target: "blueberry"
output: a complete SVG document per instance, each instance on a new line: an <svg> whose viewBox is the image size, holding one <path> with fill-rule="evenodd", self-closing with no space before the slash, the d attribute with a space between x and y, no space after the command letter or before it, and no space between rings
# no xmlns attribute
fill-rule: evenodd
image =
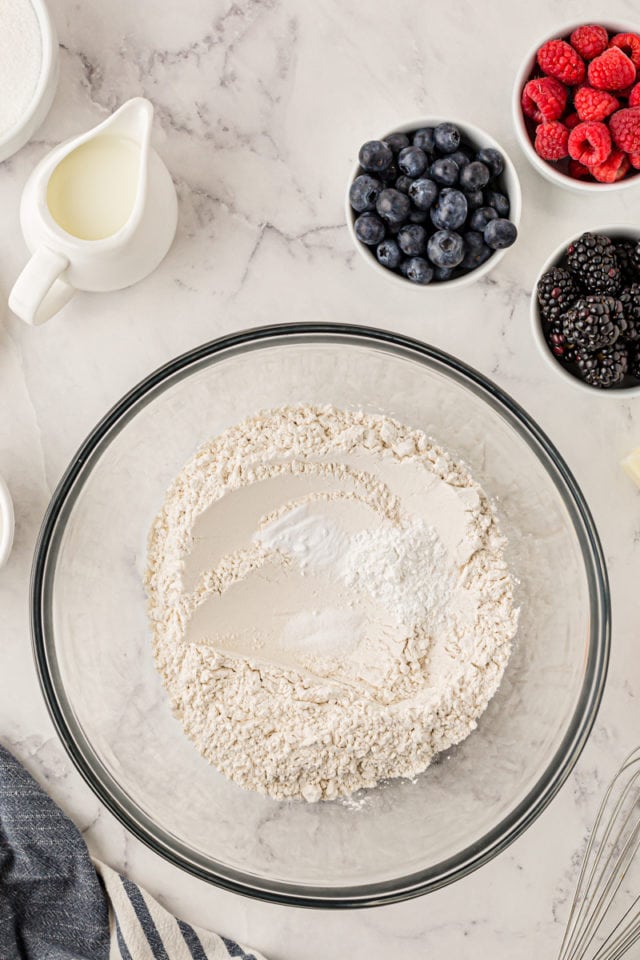
<svg viewBox="0 0 640 960"><path fill-rule="evenodd" d="M381 181L364 174L357 177L351 185L349 193L349 198L352 208L358 212L374 210L377 199L382 187Z"/></svg>
<svg viewBox="0 0 640 960"><path fill-rule="evenodd" d="M464 258L464 244L463 239L458 233L447 230L439 230L429 238L427 248L428 257L435 267L451 268L458 266Z"/></svg>
<svg viewBox="0 0 640 960"><path fill-rule="evenodd" d="M464 236L465 253L460 267L465 271L470 271L475 269L483 263L492 255L492 251L489 246L485 243L482 233L474 230L470 230Z"/></svg>
<svg viewBox="0 0 640 960"><path fill-rule="evenodd" d="M429 219L429 215L428 211L421 210L412 208L409 214L409 222L415 224L428 224Z"/></svg>
<svg viewBox="0 0 640 960"><path fill-rule="evenodd" d="M469 230L474 231L483 232L488 222L498 217L497 211L492 207L481 207L473 212L469 220Z"/></svg>
<svg viewBox="0 0 640 960"><path fill-rule="evenodd" d="M460 171L471 162L470 156L465 152L461 150L458 150L453 153L449 155L449 159L453 160L458 166Z"/></svg>
<svg viewBox="0 0 640 960"><path fill-rule="evenodd" d="M503 249L509 247L515 242L517 235L517 230L514 224L507 219L499 218L490 221L485 228L483 233L485 242L493 249Z"/></svg>
<svg viewBox="0 0 640 960"><path fill-rule="evenodd" d="M500 217L508 217L510 209L509 198L502 193L492 190L484 191L484 205L493 207L497 212Z"/></svg>
<svg viewBox="0 0 640 960"><path fill-rule="evenodd" d="M429 168L429 177L437 183L449 186L451 186L457 182L459 171L457 164L449 158L441 158L434 161Z"/></svg>
<svg viewBox="0 0 640 960"><path fill-rule="evenodd" d="M427 153L433 153L435 148L434 133L434 128L430 127L425 128L421 128L414 133L412 143Z"/></svg>
<svg viewBox="0 0 640 960"><path fill-rule="evenodd" d="M394 153L398 153L410 144L409 137L403 133L394 133L384 138L384 142L386 142Z"/></svg>
<svg viewBox="0 0 640 960"><path fill-rule="evenodd" d="M408 196L393 188L386 188L379 194L376 206L378 214L390 223L400 224L406 221L410 212L411 204Z"/></svg>
<svg viewBox="0 0 640 960"><path fill-rule="evenodd" d="M434 271L434 280L442 282L450 279L454 273L454 268L442 267L437 267Z"/></svg>
<svg viewBox="0 0 640 960"><path fill-rule="evenodd" d="M422 285L430 283L433 278L433 269L426 259L419 257L413 257L402 262L401 267L401 273L412 282Z"/></svg>
<svg viewBox="0 0 640 960"><path fill-rule="evenodd" d="M393 154L391 149L385 142L378 140L367 141L360 149L359 154L359 161L362 168L367 172L378 173L388 168L392 162L393 158Z"/></svg>
<svg viewBox="0 0 640 960"><path fill-rule="evenodd" d="M398 156L398 165L401 171L407 175L413 177L419 177L425 170L428 164L428 158L425 152L417 146L410 146L403 149Z"/></svg>
<svg viewBox="0 0 640 960"><path fill-rule="evenodd" d="M485 205L483 191L477 190L478 191L467 192L466 194L468 209L471 211L475 210Z"/></svg>
<svg viewBox="0 0 640 960"><path fill-rule="evenodd" d="M498 176L504 171L504 159L502 155L498 150L491 148L483 148L476 153L476 160L485 164L489 169L492 176Z"/></svg>
<svg viewBox="0 0 640 960"><path fill-rule="evenodd" d="M355 233L358 239L363 243L369 245L374 245L381 242L385 233L385 227L381 220L373 213L369 212L364 212L355 220L354 227Z"/></svg>
<svg viewBox="0 0 640 960"><path fill-rule="evenodd" d="M413 178L407 176L403 174L404 175L399 176L395 182L395 189L405 194L408 194L410 188L414 181Z"/></svg>
<svg viewBox="0 0 640 960"><path fill-rule="evenodd" d="M394 161L387 169L379 173L379 179L386 185L390 185L395 183L399 176L399 169Z"/></svg>
<svg viewBox="0 0 640 960"><path fill-rule="evenodd" d="M400 250L397 243L393 240L389 239L385 239L376 247L376 256L379 263L383 266L389 269L395 270L398 266L402 258Z"/></svg>
<svg viewBox="0 0 640 960"><path fill-rule="evenodd" d="M420 178L413 181L409 189L409 196L415 206L420 210L425 211L429 209L436 198L438 194L438 188L435 182L427 178Z"/></svg>
<svg viewBox="0 0 640 960"><path fill-rule="evenodd" d="M425 252L427 235L425 228L418 224L410 224L403 227L398 233L397 238L400 249L404 254L410 257L417 257L421 255Z"/></svg>
<svg viewBox="0 0 640 960"><path fill-rule="evenodd" d="M440 193L437 204L431 208L430 214L433 224L440 230L456 230L463 225L466 219L468 210L466 198L461 191L450 188L444 188Z"/></svg>
<svg viewBox="0 0 640 960"><path fill-rule="evenodd" d="M461 135L459 130L451 123L441 123L434 129L434 139L436 148L442 153L446 154L450 154L456 151L460 144Z"/></svg>
<svg viewBox="0 0 640 960"><path fill-rule="evenodd" d="M490 169L481 162L475 161L470 163L460 172L459 181L460 185L466 190L473 191L484 188L488 184L490 177Z"/></svg>

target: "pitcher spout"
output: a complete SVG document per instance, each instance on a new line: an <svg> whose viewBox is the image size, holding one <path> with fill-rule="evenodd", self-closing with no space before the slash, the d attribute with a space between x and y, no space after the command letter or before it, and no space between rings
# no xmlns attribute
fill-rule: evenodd
<svg viewBox="0 0 640 960"><path fill-rule="evenodd" d="M126 137L135 142L142 148L147 146L151 133L154 109L150 101L142 97L135 97L124 103L105 121L98 128L100 133Z"/></svg>

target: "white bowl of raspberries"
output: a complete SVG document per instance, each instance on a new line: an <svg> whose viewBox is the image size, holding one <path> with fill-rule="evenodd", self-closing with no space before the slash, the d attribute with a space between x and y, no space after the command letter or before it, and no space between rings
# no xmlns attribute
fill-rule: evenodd
<svg viewBox="0 0 640 960"><path fill-rule="evenodd" d="M512 103L515 128L523 150L534 167L551 182L578 192L616 190L634 185L640 172L640 30L623 23L581 23L569 24L537 42L522 65L515 82Z"/></svg>
<svg viewBox="0 0 640 960"><path fill-rule="evenodd" d="M547 260L538 277L531 299L531 315L534 337L545 361L568 382L583 391L598 392L619 398L640 395L640 229L623 226L604 226L566 240Z"/></svg>
<svg viewBox="0 0 640 960"><path fill-rule="evenodd" d="M502 147L489 135L469 123L432 116L407 122L380 138L363 143L347 189L345 219L355 245L366 261L381 274L404 286L461 287L486 275L503 257L516 238L521 209L521 191L515 168Z"/></svg>

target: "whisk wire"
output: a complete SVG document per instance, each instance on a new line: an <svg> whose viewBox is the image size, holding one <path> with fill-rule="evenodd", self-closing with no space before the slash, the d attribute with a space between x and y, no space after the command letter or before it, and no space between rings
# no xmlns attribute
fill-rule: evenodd
<svg viewBox="0 0 640 960"><path fill-rule="evenodd" d="M615 939L611 941L611 936L620 928L629 915L634 909L640 900L640 897L637 897L614 928L607 942L602 944L594 955L593 960L614 960L618 955L618 950L623 949L623 952L630 947L640 935L640 921L637 916L623 928Z"/></svg>
<svg viewBox="0 0 640 960"><path fill-rule="evenodd" d="M593 897L588 899L599 863L599 856L592 861L591 856L602 820L610 797L615 785L615 780L610 783L596 817L587 845L581 868L565 934L561 947L560 956L561 960L573 960L584 939L586 934L599 914L589 914ZM613 827L613 817L606 830L602 843L607 842ZM591 863L591 868L586 884L584 878ZM622 797L616 806L614 817L618 811ZM581 925L587 922L587 932ZM564 951L566 945L570 951L565 955ZM575 938L571 947L571 937Z"/></svg>
<svg viewBox="0 0 640 960"><path fill-rule="evenodd" d="M640 747L630 753L607 788L588 840L558 960L618 960L640 939L640 894L636 897L631 905L607 933L605 923L613 923L611 916L617 896L640 847ZM595 945L601 935L602 943Z"/></svg>
<svg viewBox="0 0 640 960"><path fill-rule="evenodd" d="M596 907L592 910L593 901L597 895L595 891L584 907L585 912L592 911L584 933L578 946L583 947L585 936L595 937L610 908L627 871L629 865L634 858L640 844L640 823L638 823L620 852L611 872L597 901ZM596 891L609 869L616 850L615 842L606 860L600 871L596 881ZM615 822L615 817L627 799L632 785L640 776L640 771L624 792L617 805L611 823ZM627 816L617 836L623 836L633 813L632 809ZM604 849L604 845L609 841L611 829L608 829L601 842L600 850ZM605 943L617 929L617 924ZM595 863L599 863L599 852Z"/></svg>

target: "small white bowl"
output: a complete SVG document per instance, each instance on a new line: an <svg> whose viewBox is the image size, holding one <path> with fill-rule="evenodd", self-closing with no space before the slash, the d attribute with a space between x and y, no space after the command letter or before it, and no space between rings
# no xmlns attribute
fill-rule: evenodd
<svg viewBox="0 0 640 960"><path fill-rule="evenodd" d="M47 116L56 92L59 71L57 35L44 0L31 0L40 28L42 57L39 78L33 97L23 117L0 138L0 162L15 154L31 137Z"/></svg>
<svg viewBox="0 0 640 960"><path fill-rule="evenodd" d="M416 119L397 125L378 139L383 139L393 133L409 133L425 127L433 127L445 122L453 123L461 132L464 138L470 141L477 149L492 148L500 151L504 159L504 171L502 175L505 190L510 202L509 218L517 228L520 220L522 199L519 179L514 166L505 149L492 137L483 130L465 121L452 117L437 117L431 116ZM421 290L445 290L456 289L469 285L486 275L498 264L511 248L507 248L495 251L481 266L458 278L424 285L416 284L379 264L372 250L358 240L353 229L356 216L349 202L349 192L351 185L361 169L357 160L352 169L346 193L346 220L349 232L356 248L368 264L387 279L408 288L417 288Z"/></svg>
<svg viewBox="0 0 640 960"><path fill-rule="evenodd" d="M516 77L512 97L512 113L515 130L521 147L527 158L535 169L550 182L563 188L578 193L602 193L622 190L640 184L640 171L614 183L603 183L584 181L573 178L553 166L552 162L546 161L539 157L535 150L527 128L521 105L522 90L529 79L536 63L536 54L539 48L549 40L566 38L578 27L588 23L598 23L611 33L632 32L636 33L640 31L640 26L626 22L615 22L593 19L584 19L559 26L554 31L538 39L530 49L521 66Z"/></svg>
<svg viewBox="0 0 640 960"><path fill-rule="evenodd" d="M590 386L569 372L552 353L544 337L537 295L537 286L542 275L553 267L558 266L568 247L586 231L581 231L566 240L556 248L543 265L535 281L530 302L530 314L534 339L545 362L567 382L583 393L622 400L627 400L631 397L640 396L640 385L631 387L602 389ZM618 239L628 238L640 241L640 229L623 225L607 225L590 228L589 232L603 235Z"/></svg>
<svg viewBox="0 0 640 960"><path fill-rule="evenodd" d="M8 559L12 547L15 527L13 504L9 491L2 477L0 475L0 567L2 567Z"/></svg>

